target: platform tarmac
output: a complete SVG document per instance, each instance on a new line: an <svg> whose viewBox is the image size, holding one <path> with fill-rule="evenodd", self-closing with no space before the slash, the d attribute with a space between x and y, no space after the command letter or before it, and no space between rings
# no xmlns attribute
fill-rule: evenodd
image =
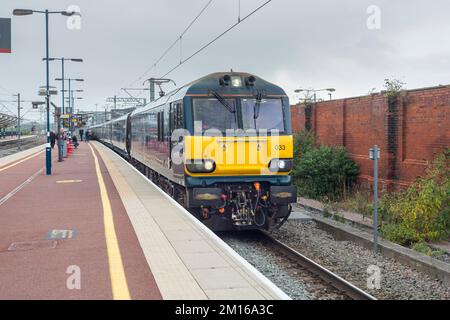
<svg viewBox="0 0 450 320"><path fill-rule="evenodd" d="M96 142L82 143L70 157L59 163L54 159L51 176L45 175L43 145L2 159L0 163L0 299L234 299L290 299L284 293L241 258L209 230L111 150ZM54 150L53 159L58 156Z"/></svg>

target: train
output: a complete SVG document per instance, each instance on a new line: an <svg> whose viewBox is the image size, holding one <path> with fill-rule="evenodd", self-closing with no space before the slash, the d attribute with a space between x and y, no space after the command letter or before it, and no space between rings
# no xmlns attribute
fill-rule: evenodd
<svg viewBox="0 0 450 320"><path fill-rule="evenodd" d="M117 119L89 127L92 137L103 143L126 159L152 181L186 208L193 215L214 231L248 230L252 229L275 230L285 223L292 211L292 204L297 202L297 190L290 174L293 168L293 139L289 99L284 90L280 87L252 74L232 71L214 73L203 77L166 94L162 93L159 98Z"/></svg>

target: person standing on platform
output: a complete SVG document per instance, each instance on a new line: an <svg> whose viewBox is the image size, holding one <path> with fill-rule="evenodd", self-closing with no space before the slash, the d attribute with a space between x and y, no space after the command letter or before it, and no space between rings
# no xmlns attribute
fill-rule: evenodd
<svg viewBox="0 0 450 320"><path fill-rule="evenodd" d="M76 149L79 145L78 140L76 134L74 134L72 138L72 141Z"/></svg>
<svg viewBox="0 0 450 320"><path fill-rule="evenodd" d="M82 129L79 130L80 140L83 141L84 130Z"/></svg>
<svg viewBox="0 0 450 320"><path fill-rule="evenodd" d="M50 141L51 147L53 150L56 142L56 135L52 130L50 133Z"/></svg>

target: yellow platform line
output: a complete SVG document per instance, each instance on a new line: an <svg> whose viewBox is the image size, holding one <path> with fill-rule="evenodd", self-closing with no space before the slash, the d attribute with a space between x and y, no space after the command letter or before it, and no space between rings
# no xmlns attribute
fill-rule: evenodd
<svg viewBox="0 0 450 320"><path fill-rule="evenodd" d="M23 162L35 157L40 154L44 152L45 151L39 151L36 153L32 154L32 155L22 159L4 167L0 168L0 172L1 172L17 165Z"/></svg>
<svg viewBox="0 0 450 320"><path fill-rule="evenodd" d="M103 208L104 224L108 258L112 289L113 297L114 300L131 300L123 264L114 224L112 211L106 187L100 168L98 159L93 149L90 144L88 144L90 148L95 161L95 167L100 190L102 204Z"/></svg>

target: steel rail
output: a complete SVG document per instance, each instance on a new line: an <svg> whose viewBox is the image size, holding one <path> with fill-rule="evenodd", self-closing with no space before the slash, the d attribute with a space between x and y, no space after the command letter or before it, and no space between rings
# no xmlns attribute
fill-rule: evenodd
<svg viewBox="0 0 450 320"><path fill-rule="evenodd" d="M259 231L259 233L268 244L277 248L281 252L307 269L319 277L326 282L330 283L333 287L343 292L351 298L355 300L377 300L376 298L334 273L302 254L283 243L275 239L264 231Z"/></svg>

